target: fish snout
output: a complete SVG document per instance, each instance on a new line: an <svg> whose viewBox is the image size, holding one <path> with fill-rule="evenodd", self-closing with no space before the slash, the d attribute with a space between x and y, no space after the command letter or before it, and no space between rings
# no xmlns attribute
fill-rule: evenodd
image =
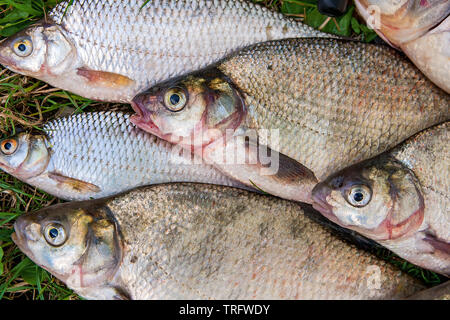
<svg viewBox="0 0 450 320"><path fill-rule="evenodd" d="M333 212L333 208L327 201L327 197L331 195L331 190L328 186L318 183L314 188L312 192L312 207L321 213L328 218L334 216Z"/></svg>
<svg viewBox="0 0 450 320"><path fill-rule="evenodd" d="M28 215L21 216L15 221L14 226L15 233L13 233L12 238L15 244L23 250L28 247L27 243L31 241L35 242L39 240L40 236L40 224L36 222Z"/></svg>
<svg viewBox="0 0 450 320"><path fill-rule="evenodd" d="M152 114L156 111L156 106L158 102L158 98L155 96L144 93L142 93L133 98L132 102L131 100L131 105L133 109L137 114L137 115L143 119L149 119Z"/></svg>

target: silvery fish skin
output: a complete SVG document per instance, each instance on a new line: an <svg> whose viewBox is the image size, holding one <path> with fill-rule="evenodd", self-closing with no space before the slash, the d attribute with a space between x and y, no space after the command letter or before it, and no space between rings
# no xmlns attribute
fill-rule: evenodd
<svg viewBox="0 0 450 320"><path fill-rule="evenodd" d="M129 114L118 112L93 112L73 115L48 122L44 127L42 134L20 133L16 136L0 141L0 168L21 180L60 198L68 200L84 200L109 196L132 189L139 186L172 182L197 182L241 186L238 182L233 181L210 166L195 161L185 152L181 152L172 145L136 128L129 120Z"/></svg>
<svg viewBox="0 0 450 320"><path fill-rule="evenodd" d="M355 4L360 14L380 36L393 46L402 50L429 79L448 93L450 93L450 44L450 2L446 0L428 0L424 1L410 0L393 1L389 0L356 0Z"/></svg>
<svg viewBox="0 0 450 320"><path fill-rule="evenodd" d="M449 119L449 95L434 85L402 55L389 47L342 40L317 38L313 39L290 39L257 44L234 54L213 67L162 83L135 97L132 104L137 114L130 119L137 126L163 139L195 151L227 174L244 183L253 182L264 191L288 199L311 203L310 194L315 184L335 172L360 161L371 158L393 147L419 131ZM256 151L261 145L277 153L278 173L263 176L257 171L265 166L246 165L236 162L220 162L238 143L237 138L246 135L255 137ZM272 139L272 132L277 133L278 139ZM254 153L249 158L255 159L259 156Z"/></svg>
<svg viewBox="0 0 450 320"><path fill-rule="evenodd" d="M13 71L40 79L52 85L94 100L128 102L139 92L160 81L201 68L216 61L240 47L267 40L294 37L331 36L261 6L242 0L160 0L150 1L142 8L145 0L75 0L69 7L70 0L60 3L47 15L47 19L11 37L0 45L0 63Z"/></svg>
<svg viewBox="0 0 450 320"><path fill-rule="evenodd" d="M306 212L297 203L228 187L196 184L169 184L142 188L108 199L60 204L17 218L12 238L19 248L35 262L63 281L83 297L91 299L391 299L407 297L425 288L417 280L363 250L358 249L334 235L325 227L309 218Z"/></svg>
<svg viewBox="0 0 450 320"><path fill-rule="evenodd" d="M365 236L378 242L403 258L420 266L448 276L450 275L450 166L450 153L449 149L450 135L450 123L447 122L421 132L389 152L373 159L348 168L331 176L313 189L314 207L331 220L342 226L359 232Z"/></svg>

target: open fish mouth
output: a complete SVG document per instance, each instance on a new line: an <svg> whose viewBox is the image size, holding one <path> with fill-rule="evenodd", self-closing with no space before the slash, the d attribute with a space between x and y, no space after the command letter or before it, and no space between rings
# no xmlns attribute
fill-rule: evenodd
<svg viewBox="0 0 450 320"><path fill-rule="evenodd" d="M145 130L158 136L162 135L162 133L157 126L153 121L151 116L152 114L153 113L143 106L143 104L138 101L134 100L130 102L130 103L132 107L136 114L131 116L129 121L140 128L145 127Z"/></svg>

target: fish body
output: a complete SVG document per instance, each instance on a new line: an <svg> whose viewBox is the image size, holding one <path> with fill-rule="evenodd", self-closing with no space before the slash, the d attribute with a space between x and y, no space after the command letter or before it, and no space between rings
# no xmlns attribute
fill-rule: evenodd
<svg viewBox="0 0 450 320"><path fill-rule="evenodd" d="M160 84L137 96L132 104L137 113L131 120L137 126L166 140L195 149L212 163L217 163L227 144L235 144L236 136L252 135L258 144L298 162L303 168L283 170L286 166L281 158L277 159L282 176L290 178L266 182L261 180L258 186L266 192L290 199L310 202L309 195L315 184L331 174L347 166L372 157L389 149L421 130L449 119L449 95L434 85L404 57L391 48L351 41L332 39L287 39L258 44L242 50L222 61L214 67ZM246 171L237 172L240 167L235 165L226 167L221 165L220 169L228 173L233 169L233 176L243 182L248 181L249 171L257 172L253 167ZM299 193L287 192L280 181L288 182L293 188L302 189ZM294 179L287 173L299 171Z"/></svg>
<svg viewBox="0 0 450 320"><path fill-rule="evenodd" d="M94 100L128 102L139 92L160 81L201 68L218 60L238 48L262 41L291 37L311 37L328 35L287 17L250 2L239 0L158 0L154 1L132 0L103 1L99 0L75 0L62 2L49 12L46 19L11 37L0 45L0 63L16 72L40 79L52 85Z"/></svg>
<svg viewBox="0 0 450 320"><path fill-rule="evenodd" d="M0 168L27 183L37 187L55 196L68 200L84 200L109 196L144 185L174 182L198 182L239 186L240 184L228 178L212 167L192 159L189 154L160 139L137 128L129 122L129 114L118 112L92 112L73 115L48 122L43 128L43 134L21 133L14 137L1 140Z"/></svg>
<svg viewBox="0 0 450 320"><path fill-rule="evenodd" d="M313 193L314 207L333 221L344 227L357 231L369 238L378 242L412 263L448 276L450 275L450 179L450 153L448 148L450 140L450 124L447 122L421 132L390 151L375 158L348 168L331 176L315 187ZM350 197L359 197L357 202Z"/></svg>
<svg viewBox="0 0 450 320"><path fill-rule="evenodd" d="M450 71L450 2L446 0L426 0L422 1L410 0L393 1L389 0L357 0L355 3L359 13L381 37L393 46L402 50L429 79L448 93L450 93L450 81L449 77Z"/></svg>
<svg viewBox="0 0 450 320"><path fill-rule="evenodd" d="M330 232L327 228L309 218L307 213L296 203L228 187L193 184L171 184L141 188L113 198L83 202L72 202L46 208L37 212L19 217L15 224L14 241L31 259L63 281L83 297L93 299L390 299L407 297L423 289L423 285L408 275L372 255L349 244Z"/></svg>

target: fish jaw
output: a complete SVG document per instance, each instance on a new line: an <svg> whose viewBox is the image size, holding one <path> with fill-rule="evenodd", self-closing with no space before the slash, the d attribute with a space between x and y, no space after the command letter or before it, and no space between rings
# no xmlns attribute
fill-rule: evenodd
<svg viewBox="0 0 450 320"><path fill-rule="evenodd" d="M172 138L172 134L168 133L167 134L162 132L153 120L155 115L154 111L149 110L142 102L142 98L140 96L136 96L131 102L132 109L137 113L130 117L130 122L135 125L139 128L164 140L170 142L175 142L175 139Z"/></svg>

